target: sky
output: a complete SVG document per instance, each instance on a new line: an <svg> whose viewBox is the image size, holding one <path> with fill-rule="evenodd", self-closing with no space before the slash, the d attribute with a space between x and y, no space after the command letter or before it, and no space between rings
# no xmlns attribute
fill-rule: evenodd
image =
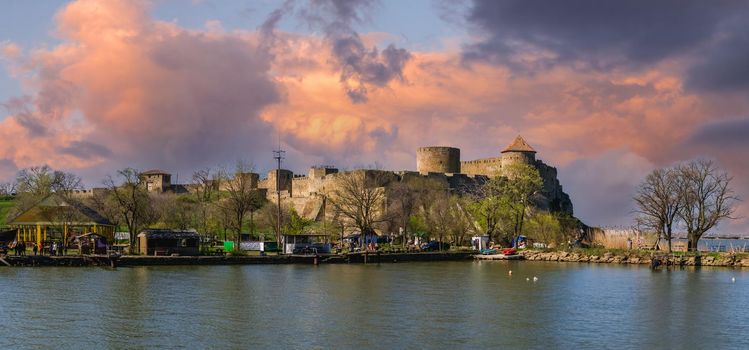
<svg viewBox="0 0 749 350"><path fill-rule="evenodd" d="M712 159L733 177L733 187L741 199L749 196L749 1L638 0L625 1L447 0L378 1L372 0L249 1L231 0L113 0L41 1L4 0L0 2L0 140L0 179L11 180L19 169L42 164L81 175L88 187L98 187L106 176L124 167L166 169L186 183L194 170L250 160L261 174L273 167L272 150L279 144L287 151L284 166L302 174L311 165L334 165L342 169L373 166L396 170L414 170L416 147L438 145L458 147L464 160L496 156L517 135L522 135L538 152L537 157L557 168L563 188L571 195L576 215L591 226L631 226L634 207L631 197L649 171L699 157ZM739 201L735 219L718 227L724 233L749 233L749 204Z"/></svg>

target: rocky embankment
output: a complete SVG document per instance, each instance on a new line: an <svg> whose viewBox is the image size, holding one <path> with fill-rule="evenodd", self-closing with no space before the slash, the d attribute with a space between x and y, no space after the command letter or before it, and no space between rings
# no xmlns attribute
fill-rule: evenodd
<svg viewBox="0 0 749 350"><path fill-rule="evenodd" d="M749 267L749 256L726 253L722 253L717 256L713 254L697 256L677 256L659 252L652 253L646 252L636 252L619 254L615 254L611 252L606 252L600 255L590 255L583 252L563 252L565 251L552 252L534 251L531 250L519 252L524 256L524 260L535 261L547 261L570 262L593 263L636 264L650 264L653 258L659 259L661 265L688 266L712 266L735 267Z"/></svg>

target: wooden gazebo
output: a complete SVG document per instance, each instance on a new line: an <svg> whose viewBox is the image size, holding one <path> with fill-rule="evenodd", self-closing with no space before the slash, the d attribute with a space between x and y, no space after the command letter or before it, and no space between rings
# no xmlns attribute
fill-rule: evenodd
<svg viewBox="0 0 749 350"><path fill-rule="evenodd" d="M115 228L113 224L93 209L74 199L66 198L60 195L53 194L46 197L8 222L7 225L17 230L17 241L42 243L50 239L58 239L67 245L69 237L84 233L92 232L106 237L113 241Z"/></svg>

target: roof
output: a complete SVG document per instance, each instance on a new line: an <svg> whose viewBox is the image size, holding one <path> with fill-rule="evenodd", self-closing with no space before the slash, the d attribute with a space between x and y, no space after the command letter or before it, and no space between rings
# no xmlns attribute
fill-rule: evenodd
<svg viewBox="0 0 749 350"><path fill-rule="evenodd" d="M137 236L142 237L144 236L149 239L178 239L195 238L199 238L199 234L194 230L180 230L158 229L149 229L140 232Z"/></svg>
<svg viewBox="0 0 749 350"><path fill-rule="evenodd" d="M169 175L171 174L163 170L157 169L153 169L151 170L145 171L139 174L144 175Z"/></svg>
<svg viewBox="0 0 749 350"><path fill-rule="evenodd" d="M70 225L114 225L95 210L72 198L65 198L57 194L51 194L40 201L8 222L9 225L50 224L58 223L65 221Z"/></svg>
<svg viewBox="0 0 749 350"><path fill-rule="evenodd" d="M536 153L536 152L519 134L501 153L512 152L529 152Z"/></svg>

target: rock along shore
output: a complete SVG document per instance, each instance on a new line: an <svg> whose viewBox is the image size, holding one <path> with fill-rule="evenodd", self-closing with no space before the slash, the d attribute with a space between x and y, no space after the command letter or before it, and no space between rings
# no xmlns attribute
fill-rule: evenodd
<svg viewBox="0 0 749 350"><path fill-rule="evenodd" d="M713 254L697 256L684 256L672 255L662 252L652 252L652 258L649 252L636 252L619 254L615 254L611 252L606 252L601 255L590 255L579 252L566 252L562 251L552 252L548 252L527 250L519 253L525 260L534 261L546 261L569 262L592 263L635 264L650 264L653 256L658 258L663 265L680 266L711 266L734 267L749 267L749 256L745 256L727 253L722 253L715 257Z"/></svg>

